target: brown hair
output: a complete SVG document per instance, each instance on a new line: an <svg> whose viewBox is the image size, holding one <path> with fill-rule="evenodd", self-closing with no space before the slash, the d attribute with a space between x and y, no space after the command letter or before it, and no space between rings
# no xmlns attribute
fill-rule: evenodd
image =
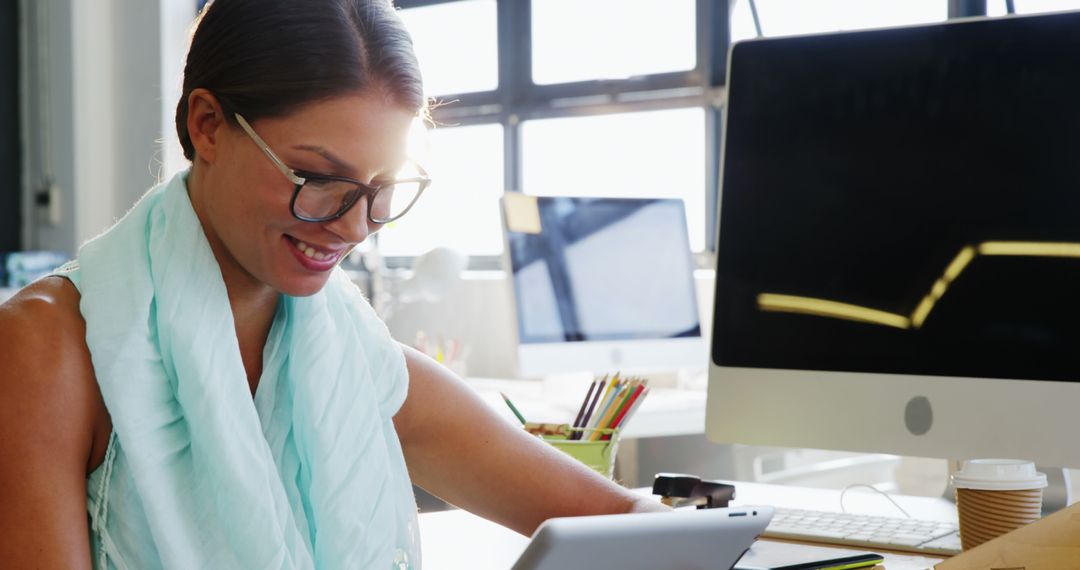
<svg viewBox="0 0 1080 570"><path fill-rule="evenodd" d="M206 88L217 97L231 123L235 111L252 121L262 117L283 116L305 104L370 89L378 90L391 103L421 114L425 108L422 81L410 36L390 0L214 0L203 10L197 21L184 71L183 92L176 108L176 126L185 157L193 159L195 152L187 130L188 97L195 88Z"/></svg>

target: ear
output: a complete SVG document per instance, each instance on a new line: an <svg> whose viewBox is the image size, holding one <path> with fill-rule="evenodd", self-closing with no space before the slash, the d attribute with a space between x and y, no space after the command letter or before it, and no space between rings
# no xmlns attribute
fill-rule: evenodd
<svg viewBox="0 0 1080 570"><path fill-rule="evenodd" d="M198 159L213 163L216 158L217 145L223 129L227 128L228 124L219 101L211 92L203 88L197 88L192 91L188 98L187 130Z"/></svg>

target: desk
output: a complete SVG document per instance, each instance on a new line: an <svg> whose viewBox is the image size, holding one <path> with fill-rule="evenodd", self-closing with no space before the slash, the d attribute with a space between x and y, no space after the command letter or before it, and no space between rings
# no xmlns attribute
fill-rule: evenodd
<svg viewBox="0 0 1080 570"><path fill-rule="evenodd" d="M478 570L508 570L528 543L528 538L462 510L422 514L420 518L424 568L431 570L452 570L463 568ZM839 491L736 482L738 499L734 504L772 504L786 507L839 511ZM955 521L955 507L944 499L919 497L893 496L914 518ZM879 495L852 491L845 495L845 505L849 511L878 515L896 515L895 508ZM930 568L944 558L880 551L886 556L885 569L890 570L919 570Z"/></svg>

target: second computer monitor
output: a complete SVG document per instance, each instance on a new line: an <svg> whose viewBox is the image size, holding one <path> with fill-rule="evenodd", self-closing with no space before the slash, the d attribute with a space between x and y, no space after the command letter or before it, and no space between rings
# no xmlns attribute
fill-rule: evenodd
<svg viewBox="0 0 1080 570"><path fill-rule="evenodd" d="M1000 456L1033 459L1052 466L1080 466L1080 289L1080 37L1080 13L963 21L927 26L737 43L731 57L719 224L715 313L707 420L708 436L721 441L957 458Z"/></svg>
<svg viewBox="0 0 1080 570"><path fill-rule="evenodd" d="M559 373L664 370L704 367L706 362L694 282L694 261L690 250L683 202L676 199L626 199L571 197L537 197L508 193L503 200L507 256L512 275L518 334L518 373L525 378Z"/></svg>

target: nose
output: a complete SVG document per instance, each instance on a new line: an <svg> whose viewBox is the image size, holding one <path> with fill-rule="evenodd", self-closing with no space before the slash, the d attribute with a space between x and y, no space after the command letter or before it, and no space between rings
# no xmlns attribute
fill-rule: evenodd
<svg viewBox="0 0 1080 570"><path fill-rule="evenodd" d="M369 236L380 229L383 225L371 223L368 217L369 198L365 196L359 199L345 214L334 220L325 223L325 227L346 241L357 244L362 242Z"/></svg>

